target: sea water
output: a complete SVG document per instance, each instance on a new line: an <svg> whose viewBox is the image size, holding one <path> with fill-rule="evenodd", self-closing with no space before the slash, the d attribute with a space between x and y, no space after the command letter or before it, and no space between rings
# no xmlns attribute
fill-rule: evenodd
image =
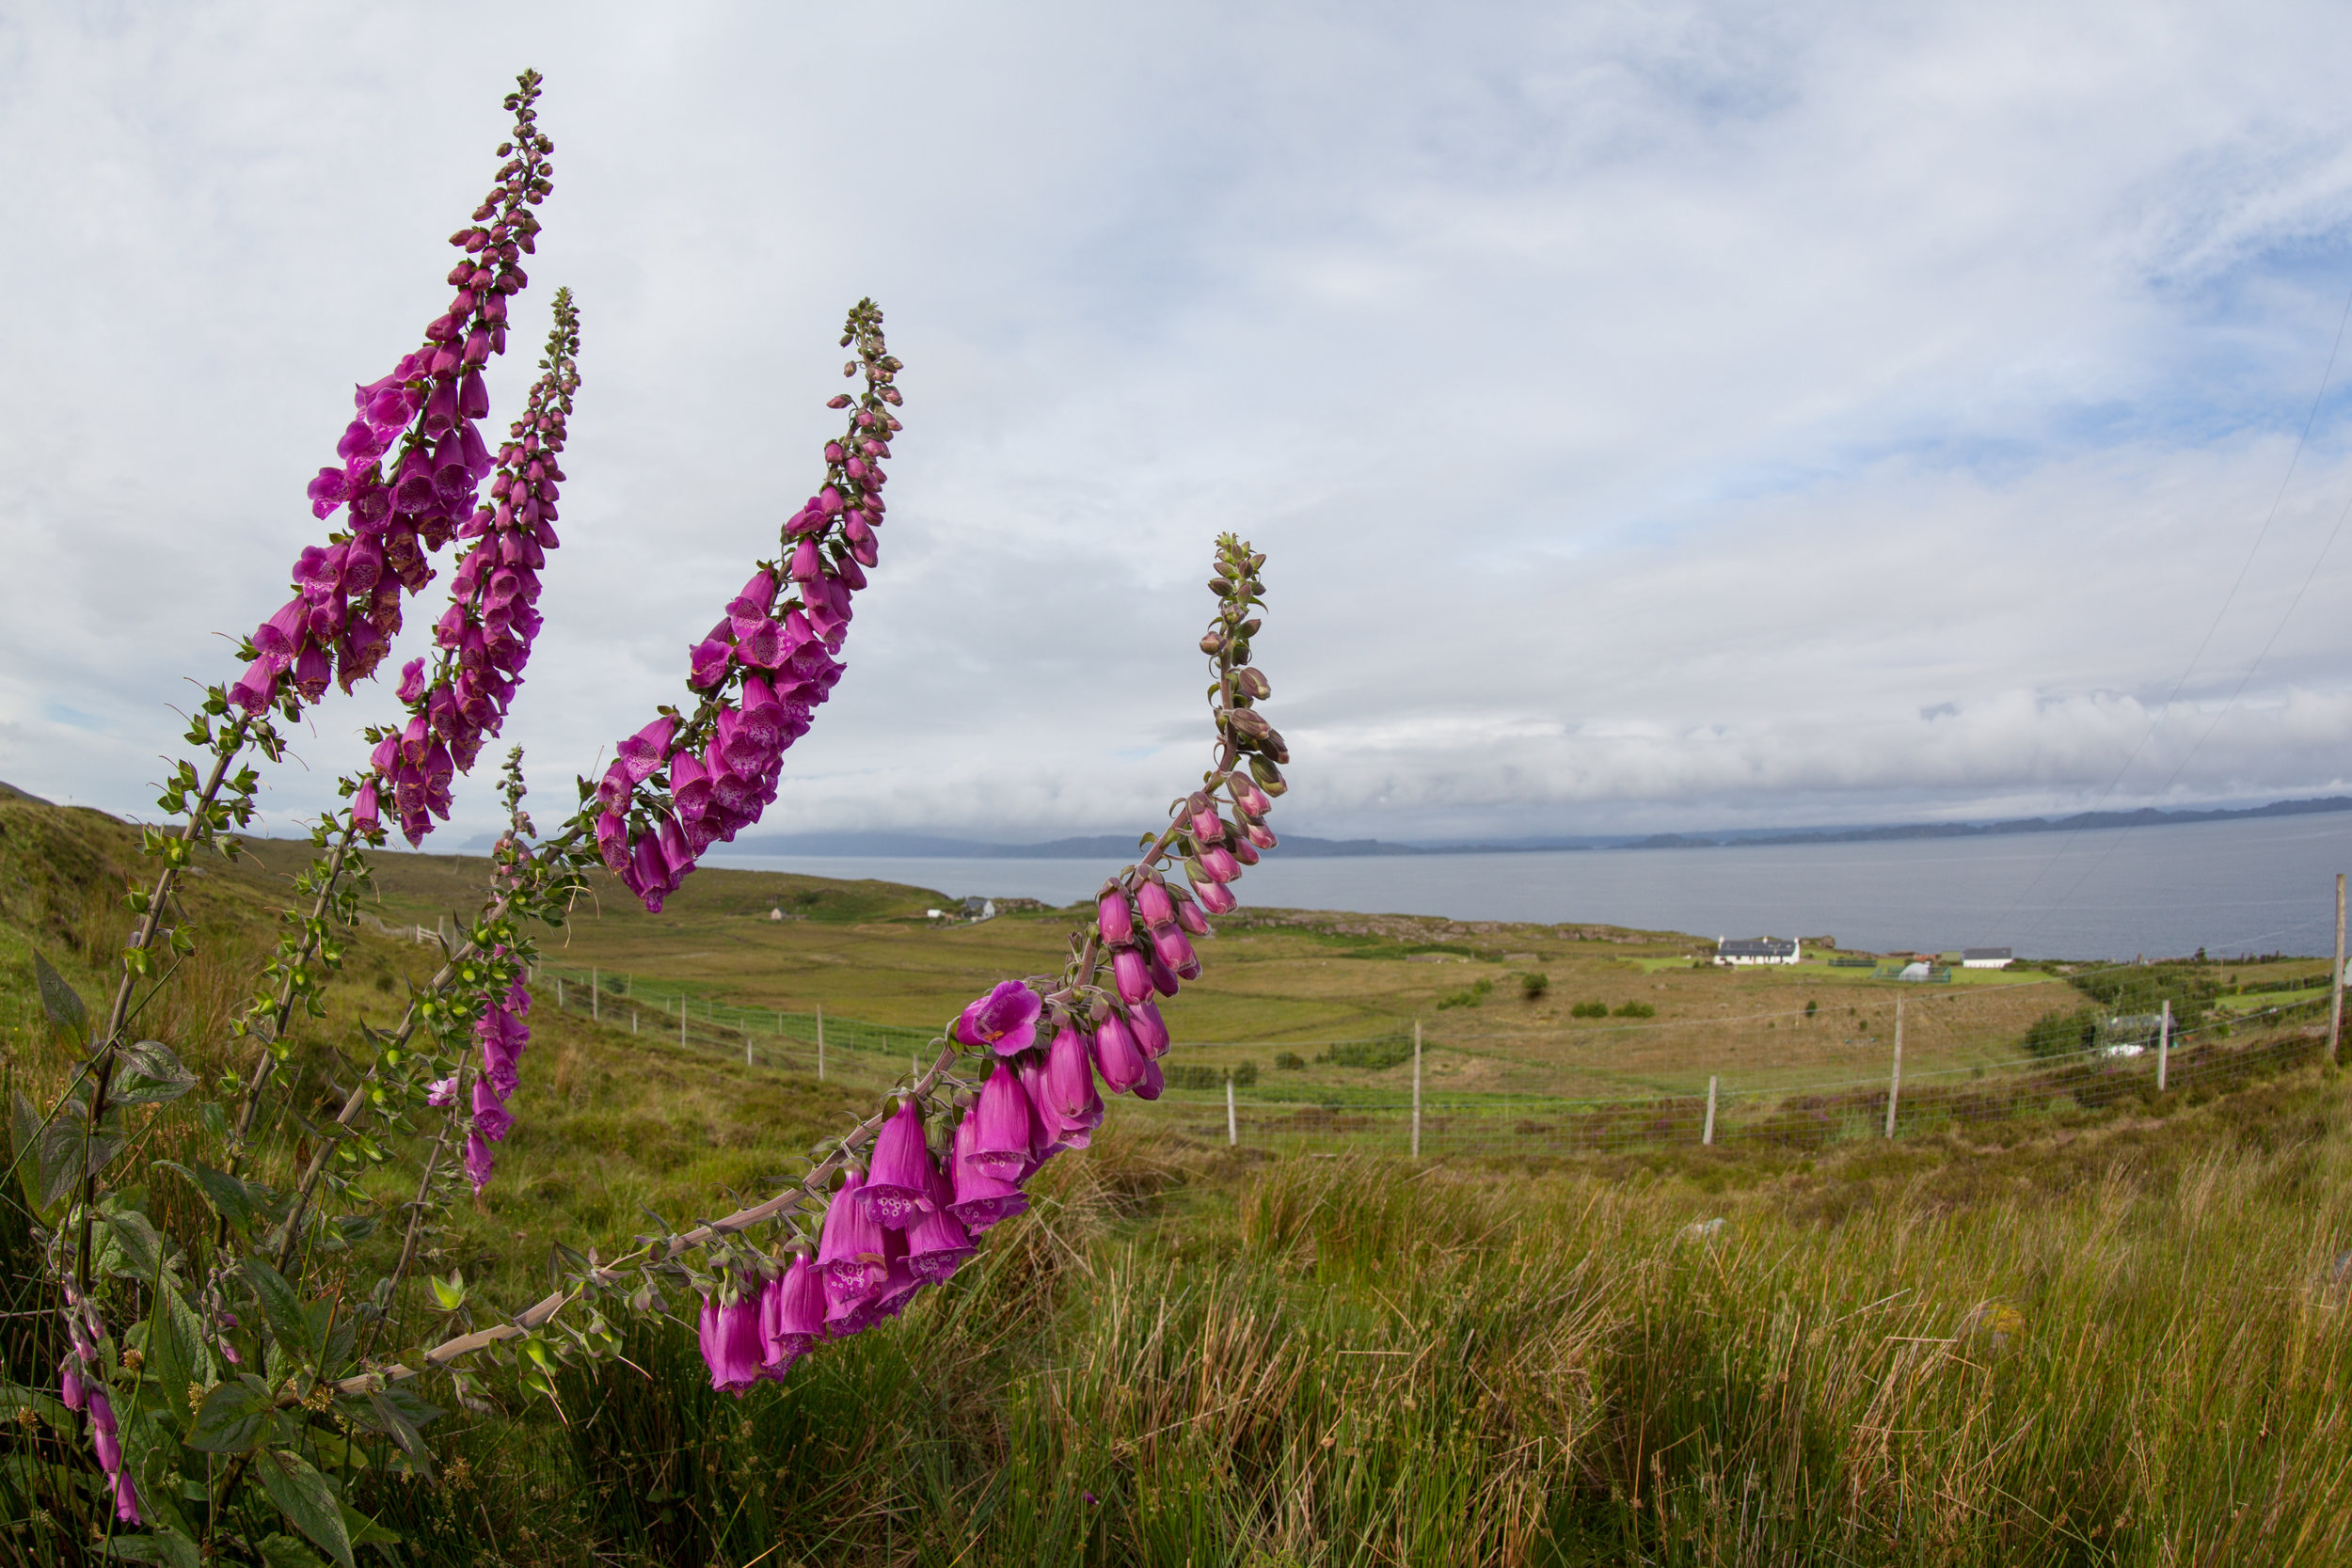
<svg viewBox="0 0 2352 1568"><path fill-rule="evenodd" d="M2352 868L2352 813L2129 829L1840 844L1294 859L1271 852L1235 888L1247 905L1510 921L1606 924L1705 936L1834 936L1840 945L1875 951L2010 946L2022 958L2123 958L2272 952L2327 954L2333 944L2333 874ZM1025 896L1066 905L1089 896L1120 860L723 857L710 864L907 883L950 895Z"/></svg>

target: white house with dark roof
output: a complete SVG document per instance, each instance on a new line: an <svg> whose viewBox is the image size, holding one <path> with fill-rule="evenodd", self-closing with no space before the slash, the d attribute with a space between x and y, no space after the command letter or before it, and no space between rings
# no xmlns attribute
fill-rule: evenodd
<svg viewBox="0 0 2352 1568"><path fill-rule="evenodd" d="M1802 957L1800 941L1765 936L1752 939L1727 939L1719 937L1715 963L1719 965L1739 966L1768 964L1796 965Z"/></svg>
<svg viewBox="0 0 2352 1568"><path fill-rule="evenodd" d="M1963 968L2004 970L2012 960L2012 950L2008 947L1963 948L1962 957Z"/></svg>

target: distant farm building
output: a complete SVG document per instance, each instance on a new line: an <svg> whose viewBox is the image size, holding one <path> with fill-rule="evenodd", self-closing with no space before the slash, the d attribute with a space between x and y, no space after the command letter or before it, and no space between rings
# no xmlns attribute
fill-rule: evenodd
<svg viewBox="0 0 2352 1568"><path fill-rule="evenodd" d="M1739 966L1765 964L1795 964L1800 961L1801 946L1797 940L1766 936L1751 939L1719 939L1714 962L1719 965Z"/></svg>
<svg viewBox="0 0 2352 1568"><path fill-rule="evenodd" d="M1982 947L1963 949L1963 968L2003 970L2012 961L2012 950L2008 947Z"/></svg>

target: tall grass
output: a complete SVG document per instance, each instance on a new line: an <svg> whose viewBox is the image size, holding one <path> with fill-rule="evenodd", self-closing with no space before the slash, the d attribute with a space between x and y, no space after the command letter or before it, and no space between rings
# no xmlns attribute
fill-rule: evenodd
<svg viewBox="0 0 2352 1568"><path fill-rule="evenodd" d="M477 1425L457 1478L393 1500L414 1543L455 1562L481 1543L478 1514L496 1520L510 1561L1036 1563L2314 1563L2352 1560L2342 1222L2352 1185L2342 1087L2315 1073L2193 1113L2169 1127L1935 1161L1792 1169L1711 1201L1680 1177L1452 1171L1373 1159L1244 1163L1170 1143L1121 1142L1049 1168L1039 1211L994 1232L986 1257L894 1327L830 1350L743 1401L707 1392L689 1337L674 1324L641 1326L625 1354L564 1386L564 1418Z"/></svg>

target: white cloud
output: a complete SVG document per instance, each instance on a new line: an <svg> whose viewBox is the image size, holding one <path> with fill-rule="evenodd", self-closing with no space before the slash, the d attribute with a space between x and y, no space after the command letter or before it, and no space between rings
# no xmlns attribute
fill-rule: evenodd
<svg viewBox="0 0 2352 1568"><path fill-rule="evenodd" d="M7 382L0 399L0 778L135 811L179 726L162 705L265 612L312 524L300 487L332 446L348 384L381 372L439 305L440 245L486 179L504 71L540 64L560 173L527 320L557 281L580 291L587 375L542 647L514 724L546 792L674 690L683 654L809 483L841 307L868 292L887 307L911 396L882 565L861 608L840 700L794 756L782 826L1091 831L1152 814L1198 763L1196 636L1209 536L1233 527L1269 550L1273 606L1261 651L1294 745L1301 828L1401 836L1952 815L2318 791L2346 771L2345 543L2225 714L2352 494L2341 396L2330 400L2244 587L2182 685L2279 486L2344 302L2347 114L2332 67L2352 18L2318 7L1534 7L991 9L917 3L869 10L216 7L19 15L0 36ZM269 797L281 814L316 803L389 697L336 705ZM496 387L510 406L530 365L514 355Z"/></svg>

